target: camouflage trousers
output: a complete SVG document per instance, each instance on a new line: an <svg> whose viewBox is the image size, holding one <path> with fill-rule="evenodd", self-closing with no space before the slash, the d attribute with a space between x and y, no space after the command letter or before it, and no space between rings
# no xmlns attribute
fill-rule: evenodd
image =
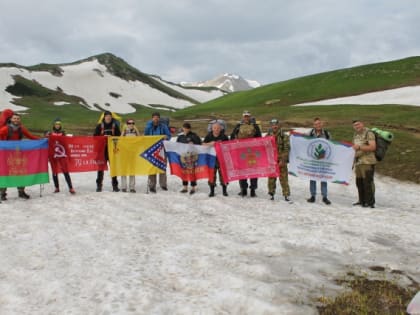
<svg viewBox="0 0 420 315"><path fill-rule="evenodd" d="M358 191L359 203L367 205L375 205L375 189L374 178L375 166L366 164L360 164L355 166L355 170L356 180L356 184Z"/></svg>
<svg viewBox="0 0 420 315"><path fill-rule="evenodd" d="M282 192L283 196L290 196L290 189L288 181L288 170L287 163L284 163L280 168L280 173L279 180L282 188ZM269 177L271 178L268 178L268 193L274 195L276 190L276 184L277 178L273 177L274 178Z"/></svg>

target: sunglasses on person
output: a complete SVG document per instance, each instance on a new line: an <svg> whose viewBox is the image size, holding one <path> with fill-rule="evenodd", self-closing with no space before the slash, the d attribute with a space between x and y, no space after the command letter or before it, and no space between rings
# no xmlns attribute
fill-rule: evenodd
<svg viewBox="0 0 420 315"><path fill-rule="evenodd" d="M134 125L136 123L132 122L127 122L127 125Z"/></svg>

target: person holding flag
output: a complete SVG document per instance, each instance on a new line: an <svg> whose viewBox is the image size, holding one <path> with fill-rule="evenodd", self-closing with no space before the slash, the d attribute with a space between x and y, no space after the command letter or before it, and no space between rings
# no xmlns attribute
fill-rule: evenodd
<svg viewBox="0 0 420 315"><path fill-rule="evenodd" d="M278 155L278 163L280 171L279 181L281 185L283 197L286 202L290 202L290 189L288 181L288 169L287 165L289 161L289 156L290 146L289 137L287 136L282 128L280 128L280 123L278 119L272 119L270 122L270 129L266 135L275 137L277 147ZM273 201L276 189L276 185L277 177L268 177L268 193L271 197Z"/></svg>
<svg viewBox="0 0 420 315"><path fill-rule="evenodd" d="M55 188L54 193L60 192L58 174L60 169L63 173L64 177L69 189L69 191L72 195L76 193L73 187L71 178L68 169L67 156L62 146L58 143L56 143L54 149L54 155L49 158L52 171L52 175ZM56 118L53 123L52 130L47 132L47 136L65 136L66 134L62 127L62 123L60 118Z"/></svg>
<svg viewBox="0 0 420 315"><path fill-rule="evenodd" d="M183 133L177 137L177 142L182 143L188 143L192 144L201 145L202 143L201 138L195 133L191 131L191 124L187 122L186 121L183 125ZM195 193L195 188L197 184L196 180L191 180L190 182L191 188L190 193L191 195ZM182 181L183 189L179 192L183 193L187 193L188 191L188 181ZM195 178L195 173L194 176Z"/></svg>
<svg viewBox="0 0 420 315"><path fill-rule="evenodd" d="M7 118L5 122L7 124L0 128L0 140L7 140L5 141L14 140L22 140L23 136L29 139L34 140L40 139L41 138L32 134L22 125L21 118L20 114L12 112L10 118ZM25 187L17 187L18 191L18 196L24 199L28 199L31 197L24 191ZM3 187L0 190L1 201L7 200L7 188Z"/></svg>
<svg viewBox="0 0 420 315"><path fill-rule="evenodd" d="M113 114L109 111L104 111L102 120L97 124L94 132L94 136L120 136L121 134L119 121L113 118ZM96 181L97 187L96 191L101 193L103 185L104 172L105 171L101 170L97 172L97 177ZM119 192L118 184L118 180L116 176L112 176L112 182L113 192ZM104 154L106 161L109 161L108 150L106 145Z"/></svg>
<svg viewBox="0 0 420 315"><path fill-rule="evenodd" d="M259 127L251 118L251 113L248 111L243 111L243 118L241 122L237 124L232 133L230 137L231 140L236 139L254 138L262 136L261 131ZM247 195L247 190L249 186L250 190L250 197L256 197L256 191L258 184L258 178L250 178L250 185L248 185L247 179L240 179L239 181L241 192L238 194L244 197Z"/></svg>

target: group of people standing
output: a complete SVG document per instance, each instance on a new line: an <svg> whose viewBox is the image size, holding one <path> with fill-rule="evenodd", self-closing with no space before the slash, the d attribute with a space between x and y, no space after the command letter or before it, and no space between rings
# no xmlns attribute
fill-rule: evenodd
<svg viewBox="0 0 420 315"><path fill-rule="evenodd" d="M355 164L356 184L358 191L358 199L353 205L375 208L375 194L374 175L376 160L374 152L376 148L375 135L359 120L353 120L354 133L353 140L353 148L355 152ZM229 140L262 137L261 129L249 111L243 111L242 119L234 128L230 136L226 135L225 126L216 121L203 140L195 133L191 131L191 123L185 122L182 127L182 134L178 135L177 142L213 146L216 142ZM288 181L288 168L290 145L289 136L281 126L279 119L272 119L267 135L274 137L276 142L280 172L279 180L284 200L290 202L290 189ZM0 140L20 140L24 137L32 140L41 138L30 133L22 124L20 115L7 109L2 112L0 119ZM119 122L114 118L112 112L106 110L96 127L93 136L139 136L141 132L136 128L134 119L128 119L121 131ZM166 141L171 139L171 133L168 125L161 122L159 113L155 112L145 126L143 135L162 135ZM240 196L244 197L248 195L248 188L250 197L256 197L256 191L258 187L258 178L252 178L239 180ZM216 178L218 174L223 196L228 196L227 187L228 183L223 179L217 158L214 176L208 183L210 189L209 197L215 197ZM309 136L331 140L331 133L323 127L323 121L319 118L315 118ZM157 180L159 175L159 185L162 190L167 191L167 173L148 176L148 191L156 194ZM50 164L59 164L67 184L70 194L76 194L64 159L57 158L50 160ZM121 176L121 191L135 193L135 176ZM45 136L56 135L60 136L65 135L61 120L58 118L53 121L52 129ZM326 205L330 205L327 182L321 180L320 187L322 200ZM310 197L306 200L311 203L316 202L317 188L317 181L311 180L309 184ZM270 199L274 200L277 178L268 178L268 192ZM104 171L97 171L96 191L101 192L103 187ZM111 177L113 192L120 192L117 176ZM56 194L60 191L59 182L57 172L52 174ZM31 197L24 191L25 187L18 187L18 197L26 199ZM0 200L7 200L7 188L0 187ZM196 192L197 181L191 181L189 195ZM181 193L188 193L188 181L182 181ZM107 148L105 150L105 158L109 161Z"/></svg>

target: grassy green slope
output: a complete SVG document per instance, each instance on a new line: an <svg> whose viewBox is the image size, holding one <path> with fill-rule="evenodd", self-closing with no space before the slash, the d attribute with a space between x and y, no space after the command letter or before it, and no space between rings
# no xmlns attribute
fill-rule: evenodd
<svg viewBox="0 0 420 315"><path fill-rule="evenodd" d="M224 97L199 105L193 108L185 109L182 114L192 113L197 115L201 112L217 111L220 109L230 112L239 112L243 107L258 113L263 113L269 111L273 112L282 106L300 103L360 94L406 86L416 85L420 84L420 57L413 57L395 61L367 65L333 71L302 77L267 85L251 90L241 92L233 93Z"/></svg>
<svg viewBox="0 0 420 315"><path fill-rule="evenodd" d="M420 57L413 57L395 61L368 65L334 71L313 75L272 84L248 91L234 93L215 100L179 111L173 115L180 118L186 117L193 118L216 117L225 119L228 123L230 130L241 117L241 113L245 109L250 110L257 119L261 121L262 129L267 130L269 120L274 117L281 119L285 127L311 127L313 118L320 117L326 121L326 127L332 131L334 138L346 141L351 141L353 132L351 122L353 118L358 118L363 120L367 126L374 126L394 132L397 138L390 148L385 161L378 164L377 168L380 173L392 176L404 180L408 180L420 183L420 161L418 157L420 153L420 107L394 105L364 106L315 106L295 107L290 105L300 103L360 94L400 87L420 84ZM202 129L199 123L195 123Z"/></svg>

